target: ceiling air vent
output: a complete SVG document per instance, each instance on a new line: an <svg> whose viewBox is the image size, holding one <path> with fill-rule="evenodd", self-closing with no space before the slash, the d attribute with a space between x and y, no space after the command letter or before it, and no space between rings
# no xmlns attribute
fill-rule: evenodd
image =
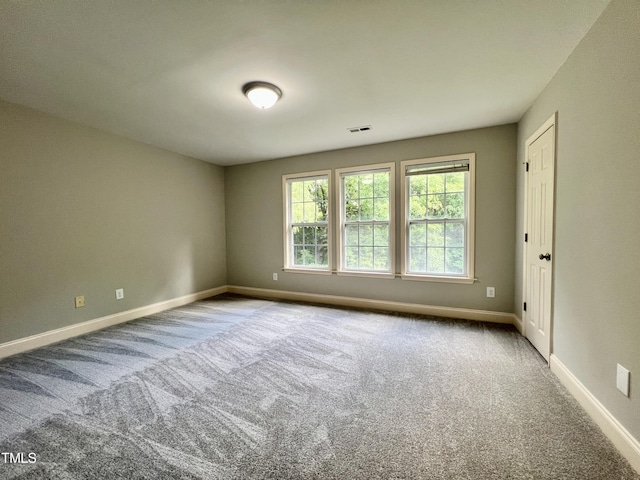
<svg viewBox="0 0 640 480"><path fill-rule="evenodd" d="M372 129L371 125L366 125L364 126L353 127L346 129L350 132L353 133L357 133L369 131Z"/></svg>

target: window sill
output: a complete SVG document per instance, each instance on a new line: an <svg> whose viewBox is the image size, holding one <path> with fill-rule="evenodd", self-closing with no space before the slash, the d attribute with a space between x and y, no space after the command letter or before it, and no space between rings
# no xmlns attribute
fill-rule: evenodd
<svg viewBox="0 0 640 480"><path fill-rule="evenodd" d="M326 275L331 275L332 271L325 269L313 269L295 268L285 267L281 270L288 273L303 273L307 274Z"/></svg>
<svg viewBox="0 0 640 480"><path fill-rule="evenodd" d="M340 276L362 277L373 278L393 279L400 276L403 280L443 283L472 284L476 282L476 278L462 277L441 276L410 274L404 274L400 275L393 273L359 272L355 271L339 271L333 270L311 269L284 267L281 271L289 273L296 273L320 275L331 275L336 274Z"/></svg>
<svg viewBox="0 0 640 480"><path fill-rule="evenodd" d="M381 272L380 273L374 272L369 272L347 271L337 271L337 276L348 276L361 277L378 278L382 278L393 279L397 276L395 273Z"/></svg>
<svg viewBox="0 0 640 480"><path fill-rule="evenodd" d="M401 277L403 280L422 281L432 282L447 283L470 284L475 283L476 279L475 278L463 277L438 276L428 275L406 274L402 274Z"/></svg>

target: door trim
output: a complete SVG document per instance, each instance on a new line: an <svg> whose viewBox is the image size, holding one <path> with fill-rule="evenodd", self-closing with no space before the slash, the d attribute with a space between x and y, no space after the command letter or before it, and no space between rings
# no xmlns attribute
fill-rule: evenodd
<svg viewBox="0 0 640 480"><path fill-rule="evenodd" d="M553 217L552 221L553 227L552 243L555 256L555 210L557 158L557 110L525 141L525 153L524 164L528 163L530 146L551 127L554 127L554 180ZM529 184L528 175L525 174L524 188L523 217L524 220L520 240L523 244L522 263L522 273L523 277L522 286L522 298L523 304L521 305L520 316L522 320L522 329L521 334L526 337L526 315L524 309L524 304L528 285L527 278L527 255L528 243L524 241L526 231L528 224L528 186ZM553 329L554 297L555 269L553 267L551 281L551 305L549 335L549 358L553 352Z"/></svg>

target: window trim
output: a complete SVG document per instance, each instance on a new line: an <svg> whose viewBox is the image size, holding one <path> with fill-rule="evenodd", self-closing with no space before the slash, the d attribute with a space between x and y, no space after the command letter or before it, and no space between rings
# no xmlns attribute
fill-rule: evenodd
<svg viewBox="0 0 640 480"><path fill-rule="evenodd" d="M397 234L396 229L396 191L395 178L396 162L386 162L384 163L335 169L336 199L337 214L336 219L337 225L336 252L337 264L336 269L337 275L342 276L373 277L378 278L396 278L396 238ZM345 269L343 265L344 260L345 208L345 201L343 189L342 178L342 174L355 174L353 173L363 174L372 173L389 170L389 227L390 235L389 242L390 258L389 271L349 270Z"/></svg>
<svg viewBox="0 0 640 480"><path fill-rule="evenodd" d="M401 193L401 212L403 225L401 231L401 279L449 283L471 284L475 282L475 185L476 181L475 168L476 153L461 154L433 157L402 161L400 185ZM409 207L407 187L407 177L406 173L407 167L424 164L434 163L453 162L457 160L468 160L469 164L468 179L468 189L467 196L468 200L466 222L467 226L466 233L466 275L453 275L418 273L411 273L407 272L409 250L408 245L409 237L408 233L409 225Z"/></svg>
<svg viewBox="0 0 640 480"><path fill-rule="evenodd" d="M284 265L282 270L286 272L300 272L324 275L331 275L333 262L333 219L332 174L331 170L322 170L318 171L282 175L283 207L283 253ZM291 181L300 180L310 180L320 178L327 178L328 192L327 197L329 202L327 214L328 263L327 267L315 267L317 268L295 266L293 263L293 246L291 242L292 237L291 206L291 194L289 186Z"/></svg>

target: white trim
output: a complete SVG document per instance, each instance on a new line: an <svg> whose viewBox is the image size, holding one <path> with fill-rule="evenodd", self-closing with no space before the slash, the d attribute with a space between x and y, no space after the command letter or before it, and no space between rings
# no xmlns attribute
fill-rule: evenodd
<svg viewBox="0 0 640 480"><path fill-rule="evenodd" d="M283 174L282 176L284 181L295 179L293 180L300 179L305 179L309 180L316 179L321 179L328 175L331 175L331 169L321 170L311 172L307 172L288 174Z"/></svg>
<svg viewBox="0 0 640 480"><path fill-rule="evenodd" d="M445 276L431 275L411 274L404 274L400 275L403 280L421 281L428 282L450 283L465 284L471 284L475 283L476 279L474 278L461 277Z"/></svg>
<svg viewBox="0 0 640 480"><path fill-rule="evenodd" d="M365 270L361 271L347 270L339 271L335 272L339 276L364 277L374 278L378 278L395 279L397 274L393 273L383 272L369 271Z"/></svg>
<svg viewBox="0 0 640 480"><path fill-rule="evenodd" d="M163 311L227 292L227 285L202 291L130 310L125 311L42 333L0 344L0 359L16 354L82 335L111 326Z"/></svg>
<svg viewBox="0 0 640 480"><path fill-rule="evenodd" d="M476 152L401 161L401 167L400 181L400 193L402 224L400 241L401 247L401 275L403 279L421 280L437 282L462 283L472 284L475 280L475 172ZM466 275L457 277L453 276L407 273L407 259L408 251L407 246L408 238L407 231L409 219L406 185L407 181L406 168L412 165L447 162L457 160L468 160L469 164L467 187L466 195L468 200L465 206L468 208L465 220L466 226Z"/></svg>
<svg viewBox="0 0 640 480"><path fill-rule="evenodd" d="M228 292L232 293L260 298L290 300L350 307L374 309L378 310L429 315L505 324L513 324L514 318L512 313L477 310L441 306L437 306L399 302L340 296L259 288L228 285Z"/></svg>
<svg viewBox="0 0 640 480"><path fill-rule="evenodd" d="M337 214L336 217L337 221L336 225L337 229L337 258L336 269L339 275L366 274L372 274L378 277L385 276L391 278L395 277L396 268L395 264L396 258L396 182L395 178L396 166L396 162L388 162L376 164L335 169L336 199ZM344 268L345 256L345 247L344 243L345 233L345 212L344 189L342 179L343 175L366 174L389 171L389 242L390 262L388 271L384 271L348 270Z"/></svg>
<svg viewBox="0 0 640 480"><path fill-rule="evenodd" d="M640 474L640 442L635 438L623 426L575 376L554 354L550 354L550 366L551 370L585 410L619 451L627 460L636 471Z"/></svg>
<svg viewBox="0 0 640 480"><path fill-rule="evenodd" d="M521 335L524 335L524 328L522 319L515 314L513 314L514 321L513 324L517 330L518 330Z"/></svg>
<svg viewBox="0 0 640 480"><path fill-rule="evenodd" d="M283 267L281 270L288 273L299 273L310 274L327 275L331 275L335 272L327 269L319 269L303 268Z"/></svg>
<svg viewBox="0 0 640 480"><path fill-rule="evenodd" d="M524 245L522 258L523 272L522 297L524 303L526 301L527 279L527 242L524 242L524 236L527 232L528 228L528 177L525 171L524 182L523 222L523 231L520 238ZM523 164L528 163L530 145L552 126L555 126L557 122L557 112L553 112L555 113L541 125L525 142L525 156ZM524 304L520 306L522 319L523 335L526 334L524 319L525 317ZM557 132L554 140L557 141ZM557 157L557 149L555 151Z"/></svg>
<svg viewBox="0 0 640 480"><path fill-rule="evenodd" d="M520 306L521 322L521 334L526 337L526 313L523 306L527 302L528 274L527 260L528 254L528 243L524 241L524 237L528 232L528 187L529 183L528 176L525 171L524 182L523 223L523 231L521 235L521 241L523 242L522 263L522 273L523 277L522 286L522 305ZM524 164L529 163L529 148L535 141L549 129L554 127L554 186L555 184L555 170L557 166L557 110L525 141L525 155ZM550 356L553 352L553 323L554 275L552 271L551 286L551 313L549 330L548 334L549 346L548 352ZM553 211L554 218L552 222L554 227L553 247L555 247L555 187L554 190L554 206ZM556 248L551 248L554 252Z"/></svg>
<svg viewBox="0 0 640 480"><path fill-rule="evenodd" d="M331 170L322 170L296 174L282 174L283 208L283 270L294 270L303 273L330 273L333 263L333 243L332 239L333 231L333 221L332 206L333 202L332 193L332 174ZM290 180L304 180L323 179L327 178L329 208L327 214L328 261L328 266L324 268L299 268L294 266L293 259L292 245L289 243L291 218L289 184Z"/></svg>
<svg viewBox="0 0 640 480"><path fill-rule="evenodd" d="M527 147L545 133L548 129L557 124L557 112L555 112L529 137L525 143Z"/></svg>
<svg viewBox="0 0 640 480"><path fill-rule="evenodd" d="M371 164L360 166L356 166L339 168L334 171L337 173L336 179L338 179L340 174L344 173L359 174L365 174L383 172L390 168L395 171L396 162L383 162L385 163Z"/></svg>

